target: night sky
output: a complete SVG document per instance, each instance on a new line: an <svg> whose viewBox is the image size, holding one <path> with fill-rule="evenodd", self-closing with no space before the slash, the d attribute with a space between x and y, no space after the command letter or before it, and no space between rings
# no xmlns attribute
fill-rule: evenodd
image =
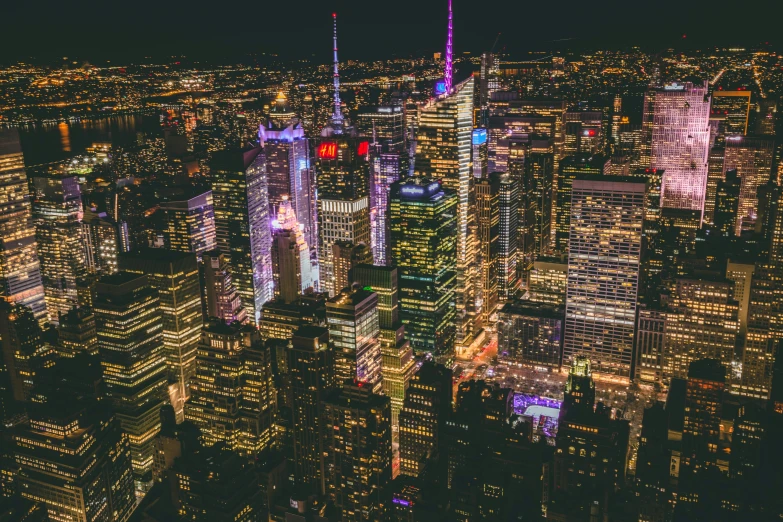
<svg viewBox="0 0 783 522"><path fill-rule="evenodd" d="M80 1L42 0L6 2L2 14L2 31L0 35L0 60L7 62L19 59L51 60L65 56L98 63L104 60L135 61L149 55L159 60L181 53L192 59L234 60L254 53L275 52L291 58L314 56L318 61L327 62L330 58L331 11L339 15L341 58L366 59L428 54L444 47L447 0L289 0L250 2L194 0ZM715 43L726 45L782 40L783 0L715 1L561 0L454 0L456 52L478 52L490 48L498 32L503 32L499 44L512 54L552 48L582 48L639 44L660 47L692 47Z"/></svg>

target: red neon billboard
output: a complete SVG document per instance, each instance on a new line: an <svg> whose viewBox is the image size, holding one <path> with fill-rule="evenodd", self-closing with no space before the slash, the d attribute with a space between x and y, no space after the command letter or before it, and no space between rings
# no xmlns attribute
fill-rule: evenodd
<svg viewBox="0 0 783 522"><path fill-rule="evenodd" d="M324 142L319 145L317 150L317 154L318 158L325 159L335 159L337 156L337 143L333 142Z"/></svg>

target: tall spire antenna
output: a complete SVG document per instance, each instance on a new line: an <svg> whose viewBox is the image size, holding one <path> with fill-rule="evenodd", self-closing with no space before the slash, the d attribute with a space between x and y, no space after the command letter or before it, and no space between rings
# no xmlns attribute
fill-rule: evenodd
<svg viewBox="0 0 783 522"><path fill-rule="evenodd" d="M341 105L339 92L340 86L338 63L337 31L337 17L336 13L333 13L333 22L334 26L333 33L333 73L334 95L334 112L332 118L333 122L338 123L342 122L343 118L341 111Z"/></svg>
<svg viewBox="0 0 783 522"><path fill-rule="evenodd" d="M446 93L450 93L453 83L453 23L452 0L448 0L448 25L445 60L445 72L444 76Z"/></svg>

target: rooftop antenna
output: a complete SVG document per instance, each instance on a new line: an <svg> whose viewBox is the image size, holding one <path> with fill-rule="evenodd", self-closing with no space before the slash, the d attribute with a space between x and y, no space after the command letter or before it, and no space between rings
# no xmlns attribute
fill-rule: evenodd
<svg viewBox="0 0 783 522"><path fill-rule="evenodd" d="M445 60L445 72L444 76L446 93L450 93L453 85L453 23L452 0L449 0L448 5L448 25Z"/></svg>
<svg viewBox="0 0 783 522"><path fill-rule="evenodd" d="M340 86L338 63L337 31L337 15L335 11L333 14L333 22L334 26L333 31L333 73L334 95L334 110L332 120L335 124L339 124L343 122L343 117L341 113L341 105L339 92Z"/></svg>

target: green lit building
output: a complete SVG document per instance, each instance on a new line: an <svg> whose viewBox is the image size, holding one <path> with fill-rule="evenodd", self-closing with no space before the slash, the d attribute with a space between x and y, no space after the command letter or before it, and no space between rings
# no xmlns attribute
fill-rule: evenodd
<svg viewBox="0 0 783 522"><path fill-rule="evenodd" d="M457 197L455 193L444 189L439 182L421 178L414 178L392 184L390 202L390 215L393 265L397 267L399 275L400 309L401 320L405 325L411 345L416 352L431 352L447 355L454 352L456 311L455 302L457 247Z"/></svg>

